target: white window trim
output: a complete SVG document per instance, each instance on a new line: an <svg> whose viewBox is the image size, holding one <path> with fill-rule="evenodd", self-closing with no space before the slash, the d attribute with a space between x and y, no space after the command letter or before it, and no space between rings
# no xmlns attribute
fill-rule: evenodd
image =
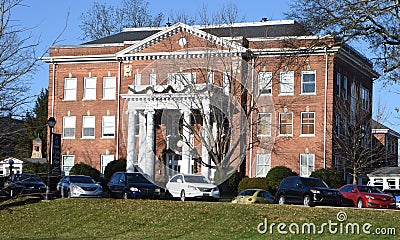
<svg viewBox="0 0 400 240"><path fill-rule="evenodd" d="M103 116L102 119L102 138L115 138L115 116ZM105 126L106 120L105 122L105 118L108 118L113 120L113 126L112 124L113 130L113 135L111 136L105 136L105 127L110 127L111 129L111 126Z"/></svg>
<svg viewBox="0 0 400 240"><path fill-rule="evenodd" d="M75 155L62 155L62 171L64 174L64 175L68 176L71 168L75 165ZM65 159L66 158L68 157L72 157L73 161L73 165L66 165L69 167L69 171L67 172L64 171L65 163L64 165Z"/></svg>
<svg viewBox="0 0 400 240"><path fill-rule="evenodd" d="M272 72L259 72L258 75L258 95L262 96L264 95L271 96L272 94ZM268 90L269 88L270 92L271 93L267 93L261 91L263 90ZM264 80L264 84L263 82ZM264 85L265 83L265 87Z"/></svg>
<svg viewBox="0 0 400 240"><path fill-rule="evenodd" d="M141 74L137 73L134 75L134 82L135 86L139 86L142 85L141 80Z"/></svg>
<svg viewBox="0 0 400 240"><path fill-rule="evenodd" d="M311 154L310 153L306 154L300 154L300 169L299 173L301 177L309 177L311 174L315 169L315 154ZM307 162L305 168L306 166L306 174L304 175L302 175L302 156L306 156L307 158ZM312 170L310 171L308 167L311 166L309 163L310 158L308 157L311 157L312 163Z"/></svg>
<svg viewBox="0 0 400 240"><path fill-rule="evenodd" d="M63 101L76 101L77 97L77 78L65 78L64 81L64 97ZM75 81L75 87L73 88L68 88L68 89L66 88L67 84L66 85L67 81ZM67 96L70 96L68 95L67 94L67 90L72 91L75 93L73 94L71 94L71 97L68 98ZM73 95L73 98L72 96Z"/></svg>
<svg viewBox="0 0 400 240"><path fill-rule="evenodd" d="M341 76L340 72L337 72L336 76L336 80L337 94L336 94L339 98L341 95Z"/></svg>
<svg viewBox="0 0 400 240"><path fill-rule="evenodd" d="M101 160L100 173L103 174L104 174L105 169L107 165L111 162L115 160L115 156L111 154L103 154L105 155L101 155ZM106 161L106 165L105 163Z"/></svg>
<svg viewBox="0 0 400 240"><path fill-rule="evenodd" d="M207 73L207 76L208 84L213 85L214 85L214 79L215 75L213 71L211 71Z"/></svg>
<svg viewBox="0 0 400 240"><path fill-rule="evenodd" d="M348 98L348 79L346 75L344 75L343 78L343 89L344 99L347 100Z"/></svg>
<svg viewBox="0 0 400 240"><path fill-rule="evenodd" d="M149 76L149 84L153 86L157 85L157 74L155 73L150 73Z"/></svg>
<svg viewBox="0 0 400 240"><path fill-rule="evenodd" d="M76 133L76 116L64 116L63 119L63 129L62 138L65 139L75 139ZM65 131L65 127L66 119L70 118L68 119L75 119L73 120L74 130L74 135L72 136L67 136L67 137L64 135Z"/></svg>
<svg viewBox="0 0 400 240"><path fill-rule="evenodd" d="M102 100L115 100L116 98L116 77L103 77L103 96ZM113 87L106 87L105 84L107 80L112 81L114 82ZM107 92L105 91L113 92L113 94L108 94L113 97L105 97L109 95L105 93Z"/></svg>
<svg viewBox="0 0 400 240"><path fill-rule="evenodd" d="M279 130L278 135L280 137L293 137L293 122L294 122L293 119L293 112L280 112L279 115L279 124L278 122L279 126L278 124L279 127L278 132ZM282 124L281 123L281 115L283 114L291 114L292 116L292 125L291 123L292 128L291 132L292 132L291 134L281 134L280 131L281 133L280 129Z"/></svg>
<svg viewBox="0 0 400 240"><path fill-rule="evenodd" d="M95 139L96 132L95 125L95 120L96 122L95 116L83 116L82 121L82 139ZM93 118L94 120L93 133L95 134L92 136L85 136L84 133L85 125L84 127L85 123L85 119L87 118Z"/></svg>
<svg viewBox="0 0 400 240"><path fill-rule="evenodd" d="M301 112L300 117L301 115L300 128L300 137L315 137L315 127L316 122L315 121L316 121L315 112ZM303 113L305 114L309 113L313 113L314 115L314 121L313 125L314 131L313 131L314 133L312 134L306 134L302 133L303 121Z"/></svg>
<svg viewBox="0 0 400 240"><path fill-rule="evenodd" d="M257 154L256 157L256 174L255 172L256 177L265 177L271 168L271 154ZM263 171L260 175L259 172L259 167L264 167ZM262 165L258 163L262 161L264 161L264 164Z"/></svg>
<svg viewBox="0 0 400 240"><path fill-rule="evenodd" d="M294 71L288 71L286 72L280 72L279 90L279 96L293 96L294 94L295 89L294 88ZM284 84L290 85L287 87L291 86L292 90L291 92L282 92L282 88ZM284 83L283 79L284 80L286 81L289 77L291 81L292 82Z"/></svg>
<svg viewBox="0 0 400 240"><path fill-rule="evenodd" d="M270 130L269 134L259 134L259 129L260 125L258 123L257 126L257 136L260 137L271 137L272 135L272 113L258 113L258 119L261 119L261 116L259 115L268 115L270 116L270 120L269 124Z"/></svg>
<svg viewBox="0 0 400 240"><path fill-rule="evenodd" d="M85 77L84 80L84 89L83 100L96 100L97 90L96 91L97 82L97 78L95 77ZM89 88L88 86L87 88L87 81L89 81L90 80L94 80L94 87ZM94 91L94 96L90 94L88 90L90 90Z"/></svg>
<svg viewBox="0 0 400 240"><path fill-rule="evenodd" d="M302 71L301 80L301 95L316 95L316 90L317 90L316 86L316 82L317 76L316 77L316 72L315 70L313 71ZM305 74L314 74L314 92L303 92L303 83L304 85L303 79L303 75Z"/></svg>

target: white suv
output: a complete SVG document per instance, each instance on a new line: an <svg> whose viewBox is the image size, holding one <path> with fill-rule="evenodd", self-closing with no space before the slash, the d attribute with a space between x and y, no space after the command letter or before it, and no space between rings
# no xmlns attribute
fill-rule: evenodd
<svg viewBox="0 0 400 240"><path fill-rule="evenodd" d="M188 198L199 198L210 199L218 201L220 196L220 192L217 186L211 183L205 176L198 174L177 174L170 178L170 179L166 185L166 198L180 198L181 201L185 201L187 197Z"/></svg>

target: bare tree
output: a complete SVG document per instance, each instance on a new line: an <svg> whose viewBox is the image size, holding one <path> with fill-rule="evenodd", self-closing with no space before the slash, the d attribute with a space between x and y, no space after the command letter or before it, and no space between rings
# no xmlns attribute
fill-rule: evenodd
<svg viewBox="0 0 400 240"><path fill-rule="evenodd" d="M93 40L109 36L113 34L118 33L124 28L131 28L155 26L160 26L161 22L163 19L163 14L159 13L154 16L151 15L148 2L143 0L124 0L120 6L115 6L108 4L95 2L91 8L85 13L81 14L81 19L82 21L80 27L83 32L83 40Z"/></svg>
<svg viewBox="0 0 400 240"><path fill-rule="evenodd" d="M400 76L400 17L399 12L400 8L400 4L399 0L340 0L336 1L324 0L294 0L290 6L290 10L286 15L296 20L305 25L308 29L316 34L327 34L332 35L337 38L338 43L343 43L360 40L364 41L369 47L375 55L374 60L381 73L388 79L397 82Z"/></svg>

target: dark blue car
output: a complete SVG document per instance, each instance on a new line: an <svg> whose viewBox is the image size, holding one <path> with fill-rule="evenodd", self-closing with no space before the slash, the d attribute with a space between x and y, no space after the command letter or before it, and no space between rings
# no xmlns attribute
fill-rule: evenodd
<svg viewBox="0 0 400 240"><path fill-rule="evenodd" d="M147 198L158 199L160 196L160 188L153 183L140 172L130 172L132 173L124 172L115 172L112 176L108 184L107 183L108 189L108 194L110 197L114 197L127 199L134 198Z"/></svg>
<svg viewBox="0 0 400 240"><path fill-rule="evenodd" d="M16 197L17 195L24 194L33 195L31 194L38 195L43 195L46 191L46 185L45 185L40 177L34 174L12 174L7 180L4 185L4 186L10 197Z"/></svg>

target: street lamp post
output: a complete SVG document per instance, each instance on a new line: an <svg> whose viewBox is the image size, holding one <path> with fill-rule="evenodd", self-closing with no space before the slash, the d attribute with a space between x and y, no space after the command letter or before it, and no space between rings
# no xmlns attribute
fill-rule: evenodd
<svg viewBox="0 0 400 240"><path fill-rule="evenodd" d="M56 121L54 117L49 117L47 124L49 126L50 130L50 142L49 147L48 166L47 179L46 194L45 199L48 200L49 200L50 184L50 176L51 166L53 155L53 129L56 123Z"/></svg>
<svg viewBox="0 0 400 240"><path fill-rule="evenodd" d="M10 158L8 162L9 164L9 168L10 172L9 176L12 176L13 174L13 167L14 161L11 159Z"/></svg>

